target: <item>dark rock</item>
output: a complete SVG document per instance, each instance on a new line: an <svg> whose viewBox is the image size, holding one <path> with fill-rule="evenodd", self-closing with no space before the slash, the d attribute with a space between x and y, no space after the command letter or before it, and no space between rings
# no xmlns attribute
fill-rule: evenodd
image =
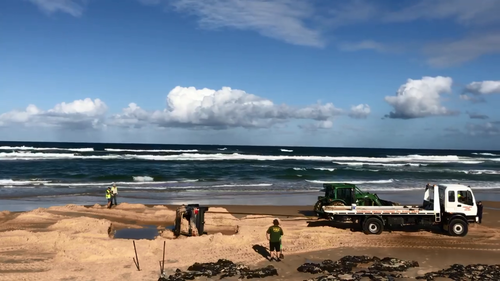
<svg viewBox="0 0 500 281"><path fill-rule="evenodd" d="M256 269L252 270L245 266L244 265L236 264L231 261L223 259L219 259L216 263L195 263L184 272L179 269L176 270L174 274L167 277L160 277L157 281L176 281L193 280L200 276L209 277L220 275L220 279L227 277L239 276L240 279L264 278L270 276L277 276L278 274L277 270L271 265L264 268Z"/></svg>
<svg viewBox="0 0 500 281"><path fill-rule="evenodd" d="M299 266L297 270L300 272L315 274L323 272L323 269L322 269L320 264L312 263L304 263L303 265Z"/></svg>
<svg viewBox="0 0 500 281"><path fill-rule="evenodd" d="M495 281L500 280L500 265L494 265L474 264L465 266L460 264L452 264L449 268L434 272L427 273L423 276L416 277L417 279L421 279L429 281L435 280L436 277L443 277L451 279L456 281L475 280Z"/></svg>
<svg viewBox="0 0 500 281"><path fill-rule="evenodd" d="M278 274L277 269L273 267L275 266L269 265L268 266L263 268L251 270L250 269L240 270L240 279L244 279L245 278L249 279L256 278L262 278L270 276L278 276Z"/></svg>
<svg viewBox="0 0 500 281"><path fill-rule="evenodd" d="M402 274L396 274L388 273L386 272L405 271L411 267L417 267L420 265L415 261L406 261L393 258L385 258L381 259L377 257L367 256L345 256L337 261L325 260L320 263L305 263L296 269L300 272L315 274L321 273L329 275L320 276L309 280L323 281L338 280L351 280L355 281L360 280L363 278L369 278L370 280L391 281L396 279L394 278L402 278ZM372 263L367 270L358 271L354 272L354 269L358 267L359 264L368 264Z"/></svg>
<svg viewBox="0 0 500 281"><path fill-rule="evenodd" d="M376 261L373 265L369 267L371 270L384 271L391 271L389 272L396 271L405 271L412 267L419 267L419 266L418 262L414 261L406 261L394 258L383 258L383 259Z"/></svg>

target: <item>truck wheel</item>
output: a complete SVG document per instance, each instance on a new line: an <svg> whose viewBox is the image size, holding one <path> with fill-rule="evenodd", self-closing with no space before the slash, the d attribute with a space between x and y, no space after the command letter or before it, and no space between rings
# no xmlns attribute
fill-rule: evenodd
<svg viewBox="0 0 500 281"><path fill-rule="evenodd" d="M466 222L460 219L454 219L449 223L448 227L448 231L451 236L466 236L468 232L468 226Z"/></svg>
<svg viewBox="0 0 500 281"><path fill-rule="evenodd" d="M371 217L373 218L369 218L363 222L363 232L366 234L374 234L378 235L382 233L383 231L383 224L381 220L377 218Z"/></svg>

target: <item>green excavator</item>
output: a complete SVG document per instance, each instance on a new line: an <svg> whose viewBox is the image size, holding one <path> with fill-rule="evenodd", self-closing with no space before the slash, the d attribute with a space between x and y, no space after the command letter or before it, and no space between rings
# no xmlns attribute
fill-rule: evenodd
<svg viewBox="0 0 500 281"><path fill-rule="evenodd" d="M400 204L396 202L393 202L381 199L375 194L374 194L360 190L356 185L348 183L325 183L323 186L324 196L319 196L317 201L314 207L314 211L318 217L323 217L323 206L350 206L355 203L358 206L399 206Z"/></svg>

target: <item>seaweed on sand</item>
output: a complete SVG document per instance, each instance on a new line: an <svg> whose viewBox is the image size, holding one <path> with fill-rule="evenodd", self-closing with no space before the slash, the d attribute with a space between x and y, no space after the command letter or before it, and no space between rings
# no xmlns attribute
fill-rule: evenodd
<svg viewBox="0 0 500 281"><path fill-rule="evenodd" d="M387 257L382 259L374 256L345 256L337 261L325 260L320 263L305 263L296 269L300 272L315 274L322 273L325 275L308 280L326 281L335 280L360 280L364 277L367 277L371 280L394 280L403 276L399 273L392 273L395 272L402 272L412 267L417 267L420 265L415 261L408 261ZM372 263L367 270L354 271L354 269L358 267L359 264L367 264Z"/></svg>
<svg viewBox="0 0 500 281"><path fill-rule="evenodd" d="M227 277L239 276L239 279L243 279L262 278L270 276L277 276L278 274L277 270L271 265L258 269L251 269L248 267L240 264L236 264L231 261L223 259L219 259L216 263L195 263L188 268L187 271L176 270L174 274L167 277L160 277L157 281L176 281L193 280L198 277L212 277L220 275L220 279Z"/></svg>

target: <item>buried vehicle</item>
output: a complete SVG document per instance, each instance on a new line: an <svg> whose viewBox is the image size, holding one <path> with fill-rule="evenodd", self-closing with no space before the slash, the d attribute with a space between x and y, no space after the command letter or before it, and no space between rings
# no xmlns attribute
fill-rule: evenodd
<svg viewBox="0 0 500 281"><path fill-rule="evenodd" d="M477 204L473 193L470 187L459 184L444 184L432 185L428 184L425 189L423 204L420 206L358 206L353 204L350 206L323 206L324 215L331 220L348 220L358 223L365 234L381 234L384 228L395 226L438 226L451 236L467 236L469 223L477 223L479 220L477 214Z"/></svg>
<svg viewBox="0 0 500 281"><path fill-rule="evenodd" d="M399 203L389 201L381 199L375 194L362 191L356 185L348 183L325 183L323 186L325 194L324 196L319 196L317 201L314 207L314 211L318 217L324 217L323 206L350 206L355 203L358 206L398 206Z"/></svg>

